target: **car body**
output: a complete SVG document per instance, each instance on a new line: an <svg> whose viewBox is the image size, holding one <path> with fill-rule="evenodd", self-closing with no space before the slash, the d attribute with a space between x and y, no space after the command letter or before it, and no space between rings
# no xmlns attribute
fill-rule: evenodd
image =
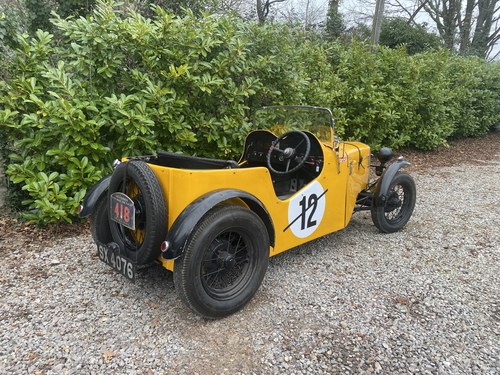
<svg viewBox="0 0 500 375"><path fill-rule="evenodd" d="M269 257L346 227L355 211L370 210L375 224L382 232L392 232L401 229L411 216L415 202L415 185L412 178L399 170L410 164L402 158L386 166L392 155L389 149L381 149L375 171L378 178L370 180L371 155L369 146L360 142L340 142L334 135L334 124L331 112L325 108L305 106L274 106L260 109L246 138L240 162L203 158L159 151L157 155L123 159L117 164L113 174L104 178L86 194L80 216L91 216L92 232L100 259L133 280L137 267L158 261L167 269L174 272L174 281L180 297L194 311L207 318L219 318L239 310L251 299L263 280Z"/></svg>

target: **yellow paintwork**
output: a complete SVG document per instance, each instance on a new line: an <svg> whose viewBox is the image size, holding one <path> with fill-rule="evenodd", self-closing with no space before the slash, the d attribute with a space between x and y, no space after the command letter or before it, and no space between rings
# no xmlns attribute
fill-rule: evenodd
<svg viewBox="0 0 500 375"><path fill-rule="evenodd" d="M350 220L358 193L367 187L368 181L368 171L370 150L368 146L358 142L340 143L334 149L328 145L322 144L324 159L323 169L318 177L292 196L285 200L280 200L275 194L270 173L266 167L231 169L197 170L180 169L149 164L160 182L168 209L168 229L185 208L196 199L212 191L223 189L238 189L253 195L264 205L271 217L275 230L275 246L270 248L270 257L317 238L344 228ZM290 201L314 182L318 180L325 192L325 208L323 217L313 233L304 238L300 238L293 234L291 230L283 230L289 226L288 212ZM160 259L164 267L173 271L174 262ZM237 199L231 199L229 203L245 206L244 201ZM358 163L361 154L362 162Z"/></svg>
<svg viewBox="0 0 500 375"><path fill-rule="evenodd" d="M350 221L355 203L359 192L367 187L369 180L370 150L369 147L359 142L349 142L347 143L342 143L341 146L340 155L345 152L346 158L347 176L346 193L345 197L346 201L345 222L346 227ZM360 155L361 157L361 164L360 161Z"/></svg>

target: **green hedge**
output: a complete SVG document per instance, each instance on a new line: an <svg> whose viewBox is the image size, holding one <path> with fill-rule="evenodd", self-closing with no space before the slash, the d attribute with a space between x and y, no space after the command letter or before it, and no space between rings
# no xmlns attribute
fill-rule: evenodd
<svg viewBox="0 0 500 375"><path fill-rule="evenodd" d="M444 143L451 136L475 136L485 133L491 125L500 123L500 65L471 58L454 57L444 51L408 56L405 51L382 48L374 55L365 46L332 44L279 24L258 25L230 17L206 16L199 18L190 13L176 18L157 7L154 19L146 19L136 13L122 14L111 4L101 2L87 18L53 20L57 37L39 30L35 38L21 37L7 76L9 80L0 83L0 124L2 132L2 152L8 161L7 173L12 189L20 193L25 217L40 223L74 220L76 208L88 188L110 170L111 160L126 155L150 154L160 149L214 157L238 157L252 108L272 104L309 104L330 107L335 114L337 134L346 139L360 139L375 148L385 145L395 147L412 146L428 150Z"/></svg>

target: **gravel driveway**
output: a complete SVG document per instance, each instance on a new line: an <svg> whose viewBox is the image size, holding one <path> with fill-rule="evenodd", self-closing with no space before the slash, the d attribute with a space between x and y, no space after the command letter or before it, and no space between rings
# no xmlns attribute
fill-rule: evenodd
<svg viewBox="0 0 500 375"><path fill-rule="evenodd" d="M134 285L98 261L89 235L57 240L49 247L19 245L18 250L1 251L1 274L0 373L116 373L133 374L166 373L207 374L262 373L269 374L366 373L499 374L500 368L500 154L494 160L412 173L417 181L418 197L414 216L402 233L378 234L367 213L356 214L348 228L272 258L264 283L254 299L243 311L220 321L206 321L195 316L182 305L175 293L171 275L159 267L142 271Z"/></svg>

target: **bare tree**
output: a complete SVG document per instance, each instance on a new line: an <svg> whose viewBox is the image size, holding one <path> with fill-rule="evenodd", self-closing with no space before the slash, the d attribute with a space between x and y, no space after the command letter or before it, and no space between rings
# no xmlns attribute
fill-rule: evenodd
<svg viewBox="0 0 500 375"><path fill-rule="evenodd" d="M242 6L245 0L212 0L207 2L207 10L214 13L225 14L232 12L238 13Z"/></svg>
<svg viewBox="0 0 500 375"><path fill-rule="evenodd" d="M447 48L458 51L463 54L471 54L490 59L500 55L497 51L500 49L500 0L386 0L385 17L404 17L410 23L424 22L428 23L430 28L437 32ZM349 17L361 20L366 23L371 23L375 0L357 0L348 11Z"/></svg>
<svg viewBox="0 0 500 375"><path fill-rule="evenodd" d="M450 49L456 49L465 54L473 54L481 57L486 58L500 39L499 18L500 20L500 0L429 0L424 6L425 11L432 19L436 25L438 31L446 46Z"/></svg>
<svg viewBox="0 0 500 375"><path fill-rule="evenodd" d="M293 24L299 23L306 29L314 28L322 25L325 21L325 16L327 7L326 1L314 0L297 0L293 1L290 1L282 5L278 10L278 15L277 19Z"/></svg>

